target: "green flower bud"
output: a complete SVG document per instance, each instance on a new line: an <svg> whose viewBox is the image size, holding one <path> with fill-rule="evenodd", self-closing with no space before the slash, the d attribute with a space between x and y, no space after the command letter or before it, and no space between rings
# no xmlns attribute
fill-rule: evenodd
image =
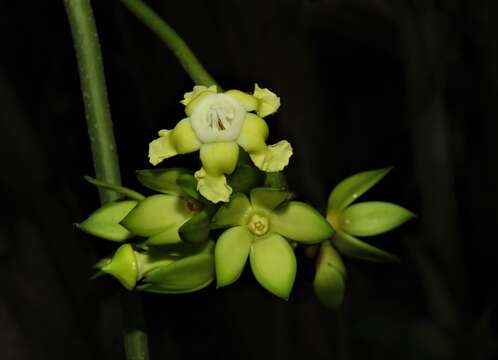
<svg viewBox="0 0 498 360"><path fill-rule="evenodd" d="M123 201L113 202L106 204L94 212L84 221L76 226L85 232L104 239L119 242L123 242L135 236L123 226L120 223L138 203L138 201L132 200L125 200Z"/></svg>
<svg viewBox="0 0 498 360"><path fill-rule="evenodd" d="M104 273L110 274L118 280L126 289L131 290L134 288L138 279L138 265L135 256L135 252L130 244L124 244L118 248L118 249L112 257L110 261L101 262L99 265L101 266L100 270Z"/></svg>
<svg viewBox="0 0 498 360"><path fill-rule="evenodd" d="M120 222L126 229L136 235L148 238L145 244L152 245L170 244L180 242L181 238L178 231L182 225L190 219L201 207L199 203L194 200L167 194L152 195L141 202Z"/></svg>

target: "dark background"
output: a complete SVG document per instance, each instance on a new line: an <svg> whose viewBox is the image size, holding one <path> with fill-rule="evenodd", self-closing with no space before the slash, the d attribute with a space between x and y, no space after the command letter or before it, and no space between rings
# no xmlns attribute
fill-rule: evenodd
<svg viewBox="0 0 498 360"><path fill-rule="evenodd" d="M181 1L149 0L149 4L181 34L222 87L251 91L254 81L275 91L282 99L281 111L269 120L273 140L288 139L296 151L287 172L291 186L302 199L323 210L330 191L338 181L359 171L394 165L394 171L364 198L391 201L415 211L419 218L392 232L369 241L401 256L402 265L384 265L348 260L347 294L341 311L325 311L313 296L311 283L313 264L299 252L298 278L288 303L272 297L246 272L238 283L219 291L213 286L196 294L172 296L144 295L153 359L185 359L210 355L216 358L251 359L492 359L497 357L496 327L497 321L496 239L498 180L497 164L498 144L498 2L491 0L325 0ZM62 1L2 1L0 13L0 134L2 209L0 232L0 359L123 359L118 285L112 280L88 281L93 263L114 247L76 231L71 224L82 219L99 205L97 191L83 181L83 175L93 173L74 51ZM160 128L171 128L182 116L181 97L193 84L163 44L116 0L92 1L101 40L111 106L124 183L138 188L133 170L147 167L147 146Z"/></svg>

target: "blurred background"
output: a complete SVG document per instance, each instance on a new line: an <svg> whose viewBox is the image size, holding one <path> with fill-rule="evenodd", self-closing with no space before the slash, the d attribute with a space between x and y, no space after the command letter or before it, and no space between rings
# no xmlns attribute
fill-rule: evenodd
<svg viewBox="0 0 498 360"><path fill-rule="evenodd" d="M248 270L238 283L217 292L214 286L195 294L171 296L143 295L153 359L186 359L203 357L243 359L496 359L498 355L496 255L494 234L497 221L498 179L497 163L498 145L498 2L491 0L326 0L180 1L148 0L149 4L179 32L222 87L252 91L254 81L273 90L282 98L282 108L269 121L273 140L288 139L296 152L287 171L289 183L299 197L324 211L329 192L338 181L359 171L394 165L393 172L363 198L395 202L417 213L419 218L388 234L367 240L402 257L401 265L384 265L347 260L348 276L345 303L339 311L324 310L312 292L313 263L298 250L298 278L288 303L273 297L258 285ZM0 224L0 359L123 359L118 283L107 279L89 281L91 266L115 246L83 234L72 226L99 206L98 192L82 178L93 171L73 44L62 1L3 2L0 14L1 53L0 60L0 149L2 168L0 175L3 209ZM193 87L190 79L162 43L116 0L92 1L100 37L124 184L139 189L133 170L148 168L147 147L159 129L173 127L182 117L181 97Z"/></svg>

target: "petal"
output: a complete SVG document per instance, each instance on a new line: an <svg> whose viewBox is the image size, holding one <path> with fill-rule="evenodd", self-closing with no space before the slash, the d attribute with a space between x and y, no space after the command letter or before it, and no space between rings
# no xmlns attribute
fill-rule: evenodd
<svg viewBox="0 0 498 360"><path fill-rule="evenodd" d="M291 201L283 204L277 208L272 212L270 221L272 230L290 239L309 244L317 243L329 238L333 235L334 230L324 217L316 210L312 207L304 203L295 201Z"/></svg>
<svg viewBox="0 0 498 360"><path fill-rule="evenodd" d="M171 134L172 130L161 130L159 133L160 137L152 141L149 145L149 154L148 152L149 161L152 165L156 165L166 159L173 156L178 155L176 150L171 142Z"/></svg>
<svg viewBox="0 0 498 360"><path fill-rule="evenodd" d="M255 188L251 190L250 195L251 200L251 204L255 207L263 208L269 211L273 210L275 208L285 201L291 198L292 193L273 188L266 188L263 187L259 188Z"/></svg>
<svg viewBox="0 0 498 360"><path fill-rule="evenodd" d="M399 260L396 256L362 241L341 231L337 231L335 235L332 238L332 242L341 253L350 257L375 262L399 262Z"/></svg>
<svg viewBox="0 0 498 360"><path fill-rule="evenodd" d="M200 168L194 175L197 180L197 189L203 197L210 201L214 203L223 202L228 202L230 198L232 191L231 187L227 183L226 178L224 174L216 175L212 175L206 172L204 168Z"/></svg>
<svg viewBox="0 0 498 360"><path fill-rule="evenodd" d="M241 225L245 225L245 218L247 214L251 209L251 205L246 195L239 193L235 193L227 204L222 205L218 210L212 220L212 228L222 228Z"/></svg>
<svg viewBox="0 0 498 360"><path fill-rule="evenodd" d="M186 103L185 112L187 116L191 116L193 111L193 110L199 102L204 97L218 92L215 85L212 85L212 86L208 88L201 91L198 91L196 95Z"/></svg>
<svg viewBox="0 0 498 360"><path fill-rule="evenodd" d="M83 222L77 225L78 228L89 234L105 239L118 242L122 242L134 236L134 235L120 224L124 217L136 206L138 202L134 200L126 200L106 204L94 212Z"/></svg>
<svg viewBox="0 0 498 360"><path fill-rule="evenodd" d="M357 236L374 236L394 229L415 216L415 215L406 209L395 204L384 202L365 202L357 204L351 206L342 212L339 217L339 226L341 230L349 234Z"/></svg>
<svg viewBox="0 0 498 360"><path fill-rule="evenodd" d="M227 229L219 238L216 244L215 251L215 263L217 283L217 287L225 286L233 283L240 277L246 262L253 241L253 237L244 225Z"/></svg>
<svg viewBox="0 0 498 360"><path fill-rule="evenodd" d="M354 201L377 183L385 176L389 173L392 167L362 172L356 174L347 178L339 183L332 191L328 200L328 212L335 210L337 213L343 210Z"/></svg>
<svg viewBox="0 0 498 360"><path fill-rule="evenodd" d="M214 93L218 91L215 85L210 86L209 88L205 86L201 85L198 85L194 86L193 91L185 93L184 95L184 99L179 102L186 106L202 93L206 91Z"/></svg>
<svg viewBox="0 0 498 360"><path fill-rule="evenodd" d="M229 90L224 93L230 95L240 102L247 112L248 111L254 111L258 108L259 103L258 99L252 95L246 93L238 90Z"/></svg>
<svg viewBox="0 0 498 360"><path fill-rule="evenodd" d="M192 152L199 150L201 144L196 135L192 127L189 119L185 118L179 122L171 132L171 143L175 149L178 154L184 154Z"/></svg>
<svg viewBox="0 0 498 360"><path fill-rule="evenodd" d="M200 157L204 170L211 175L218 175L223 173L230 174L234 171L238 161L239 148L237 144L233 142L223 142L217 143L203 144L200 151Z"/></svg>
<svg viewBox="0 0 498 360"><path fill-rule="evenodd" d="M345 269L338 253L328 241L322 243L319 255L317 261L317 267L313 284L315 293L322 304L331 308L336 308L340 306L343 300L345 288L344 275L345 277Z"/></svg>
<svg viewBox="0 0 498 360"><path fill-rule="evenodd" d="M147 273L144 279L145 284L138 286L139 290L157 293L173 294L193 292L201 289L209 285L214 280L214 256L210 253L202 253L200 254L186 257L166 266L154 270Z"/></svg>
<svg viewBox="0 0 498 360"><path fill-rule="evenodd" d="M187 208L184 200L180 197L172 195L162 194L153 195L140 202L121 222L124 227L136 235L147 237L161 233L171 227L184 223L191 215Z"/></svg>
<svg viewBox="0 0 498 360"><path fill-rule="evenodd" d="M123 286L129 290L132 290L135 286L138 275L138 268L133 248L130 244L125 244L120 246L113 256L111 261L106 263L101 269L101 271L109 274L115 277Z"/></svg>
<svg viewBox="0 0 498 360"><path fill-rule="evenodd" d="M258 116L262 117L266 117L266 116L276 112L280 106L280 98L273 92L266 88L261 88L255 83L255 89L253 94L259 101L257 112Z"/></svg>
<svg viewBox="0 0 498 360"><path fill-rule="evenodd" d="M265 121L261 118L253 114L248 113L245 118L239 137L237 140L238 144L246 151L249 153L256 152L260 152L266 150L266 144L265 142L268 137L269 131L268 126Z"/></svg>
<svg viewBox="0 0 498 360"><path fill-rule="evenodd" d="M260 169L267 172L273 172L280 171L288 165L289 159L293 153L292 147L288 141L283 140L275 144L267 146L264 150L258 152L250 153L250 156L254 164Z"/></svg>
<svg viewBox="0 0 498 360"><path fill-rule="evenodd" d="M296 260L293 248L290 245L282 236L274 233L266 237L255 240L251 248L250 257L250 262L252 271L258 282L266 289L275 295L288 300L295 279L296 271Z"/></svg>

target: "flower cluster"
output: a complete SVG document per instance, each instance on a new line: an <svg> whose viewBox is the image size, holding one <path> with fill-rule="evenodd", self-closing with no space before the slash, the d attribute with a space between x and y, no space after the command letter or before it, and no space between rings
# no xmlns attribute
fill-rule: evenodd
<svg viewBox="0 0 498 360"><path fill-rule="evenodd" d="M136 171L140 183L156 193L146 197L133 190L87 178L92 183L120 193L126 198L103 206L77 226L85 232L121 244L114 254L97 262L97 275L111 274L126 288L159 293L180 293L200 290L215 280L218 288L233 284L241 275L248 262L256 280L271 293L283 299L289 298L297 272L296 247L304 247L307 254L316 255L314 289L320 301L328 307L337 307L342 303L345 289L346 269L340 255L371 261L397 261L396 257L361 240L356 236L374 236L393 229L413 217L412 213L402 207L384 202L352 203L385 176L390 168L359 173L340 182L331 192L325 217L307 203L294 200L294 195L289 191L280 171L288 165L293 147L285 140L269 146L265 143L270 132L264 118L276 112L281 104L278 95L256 85L252 95L238 90L219 92L216 87L195 86L193 91L186 93L182 102L187 116L172 129L159 131L159 137L150 143L149 159L153 166L173 156L199 150L202 167L196 171L178 168L159 168Z"/></svg>

